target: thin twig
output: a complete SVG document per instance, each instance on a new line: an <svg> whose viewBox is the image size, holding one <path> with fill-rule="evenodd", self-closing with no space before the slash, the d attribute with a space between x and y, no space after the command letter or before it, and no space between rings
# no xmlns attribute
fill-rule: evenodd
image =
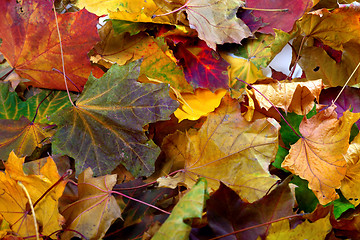
<svg viewBox="0 0 360 240"><path fill-rule="evenodd" d="M38 104L35 114L33 118L32 123L34 123L38 113L39 108L41 105L45 100L46 99L48 98L53 91L52 89L49 93L49 94L46 95L46 98L45 96L39 104Z"/></svg>

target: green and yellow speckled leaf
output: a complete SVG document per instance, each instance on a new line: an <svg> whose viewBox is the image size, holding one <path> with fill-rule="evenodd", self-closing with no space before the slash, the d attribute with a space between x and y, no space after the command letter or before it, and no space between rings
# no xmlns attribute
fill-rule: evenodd
<svg viewBox="0 0 360 240"><path fill-rule="evenodd" d="M143 126L149 123L168 119L171 114L178 107L178 103L169 97L169 86L165 84L140 83L136 81L139 75L140 69L139 60L123 66L113 65L102 78L97 79L91 75L75 107L70 107L61 111L52 119L59 127L54 137L53 146L54 153L60 153L73 157L76 161L76 172L80 173L90 166L96 175L103 175L108 173L121 163L135 176L149 176L154 170L154 163L161 150L153 142L149 141L143 130Z"/></svg>

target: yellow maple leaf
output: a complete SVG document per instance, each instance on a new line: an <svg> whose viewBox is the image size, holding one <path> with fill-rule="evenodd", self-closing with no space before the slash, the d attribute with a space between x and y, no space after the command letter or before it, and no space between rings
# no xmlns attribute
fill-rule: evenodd
<svg viewBox="0 0 360 240"><path fill-rule="evenodd" d="M358 134L352 142L349 147L345 156L344 155L347 165L347 169L345 177L341 183L341 191L346 199L355 206L359 205L360 201L360 161L359 163L360 155L360 135Z"/></svg>
<svg viewBox="0 0 360 240"><path fill-rule="evenodd" d="M32 214L29 208L29 202L23 189L19 186L18 182L22 182L29 194L35 210L36 219L42 230L41 233L45 235L49 235L56 231L61 229L59 222L62 218L58 210L58 200L61 196L64 190L66 183L65 181L61 181L43 196L44 193L60 179L55 163L50 156L45 164L40 170L40 175L26 175L22 169L25 158L18 158L12 151L5 165L6 173L0 172L0 190L2 193L0 196L0 214L10 225L12 230L20 235L25 237L35 235L36 231L34 223Z"/></svg>
<svg viewBox="0 0 360 240"><path fill-rule="evenodd" d="M352 126L360 117L360 113L352 113L347 110L339 120L335 111L336 106L333 105L317 114L309 119L304 118L300 125L299 130L303 137L298 140L291 148L289 153L283 162L282 167L299 176L309 181L309 186L318 198L320 203L324 205L338 198L335 189L341 188L341 180L345 177L346 169L346 163L344 156L349 146L350 130Z"/></svg>
<svg viewBox="0 0 360 240"><path fill-rule="evenodd" d="M255 201L263 197L272 185L276 182L277 178L272 176L268 171L269 164L275 157L278 145L278 136L279 124L273 119L258 119L250 123L243 118L238 101L234 100L229 97L224 97L222 103L214 112L209 114L206 120L199 131L191 129L185 133L178 131L164 139L162 147L168 159L172 162L174 166L184 166L183 172L185 173L184 182L190 187L195 183L198 176L207 178L209 188L213 190L217 189L219 185L219 180L223 182L233 189L238 192L241 197L250 201Z"/></svg>
<svg viewBox="0 0 360 240"><path fill-rule="evenodd" d="M221 100L225 95L227 91L223 89L220 89L213 93L213 92L207 89L202 89L198 88L200 89L196 89L194 93L182 93L181 96L183 97L178 100L183 104L173 113L180 121L185 120L183 119L196 120L203 116L207 116L211 112L215 110L220 104Z"/></svg>
<svg viewBox="0 0 360 240"><path fill-rule="evenodd" d="M266 239L269 240L294 240L303 239L312 240L325 239L326 235L332 230L332 226L330 222L330 213L327 216L316 221L312 222L306 221L298 225L293 229L290 228L289 220L280 221L272 224L269 230L269 234Z"/></svg>

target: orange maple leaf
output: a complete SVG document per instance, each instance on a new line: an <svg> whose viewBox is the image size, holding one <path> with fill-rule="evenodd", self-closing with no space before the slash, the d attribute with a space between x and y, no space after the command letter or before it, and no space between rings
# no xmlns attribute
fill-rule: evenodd
<svg viewBox="0 0 360 240"><path fill-rule="evenodd" d="M346 163L344 156L349 146L350 130L352 126L360 117L360 113L352 113L347 110L339 120L335 111L336 106L333 105L309 119L304 118L300 125L299 129L303 137L298 140L291 148L289 154L282 163L282 167L303 178L309 181L309 188L312 189L322 205L326 204L338 198L335 189L341 188L341 180L345 177L346 169Z"/></svg>
<svg viewBox="0 0 360 240"><path fill-rule="evenodd" d="M62 70L62 63L59 38L51 1L36 0L32 1L20 1L12 0L10 1L1 1L0 6L0 35L2 39L0 50L11 65L20 76L31 80L26 84L38 87L65 90L63 75L53 69ZM98 21L98 17L84 9L78 12L58 15L59 30L61 34L63 51L66 70L66 74L75 84L68 84L71 91L79 91L85 84L91 71L97 77L102 76L102 71L98 68L91 66L87 53L100 39L97 33L96 25Z"/></svg>

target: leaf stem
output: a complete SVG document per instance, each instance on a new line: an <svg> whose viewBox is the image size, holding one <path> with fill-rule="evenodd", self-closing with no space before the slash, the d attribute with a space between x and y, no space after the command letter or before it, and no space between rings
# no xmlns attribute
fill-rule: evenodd
<svg viewBox="0 0 360 240"><path fill-rule="evenodd" d="M350 80L353 76L359 67L360 65L360 61L352 73L349 77L348 79L340 91L336 98L332 103L332 104L336 104L335 103L340 96L343 91L347 85Z"/></svg>
<svg viewBox="0 0 360 240"><path fill-rule="evenodd" d="M55 68L51 69L54 71L56 71L63 75L68 79L66 80L69 80L78 91L81 92L80 88L65 74L59 70Z"/></svg>
<svg viewBox="0 0 360 240"><path fill-rule="evenodd" d="M140 203L148 206L155 209L160 211L166 214L170 215L171 213L157 207L153 205L142 201L135 198L133 198L127 195L120 192L114 191L110 191L111 193L120 195L129 199Z"/></svg>
<svg viewBox="0 0 360 240"><path fill-rule="evenodd" d="M155 14L151 17L152 19L158 17L170 15L170 14L175 13L182 10L182 9L187 8L190 1L191 0L187 0L187 2L182 6L170 12L164 14L156 15Z"/></svg>
<svg viewBox="0 0 360 240"><path fill-rule="evenodd" d="M46 99L48 98L53 91L52 89L49 93L49 94L46 95L38 105L36 109L36 111L32 121L33 124L37 116L39 108L41 105L45 100Z"/></svg>
<svg viewBox="0 0 360 240"><path fill-rule="evenodd" d="M34 224L36 236L36 238L37 240L41 239L39 237L38 227L35 213L34 209L35 205L32 204L32 201L29 193L26 188L21 182L22 181L17 181L17 183L24 191L28 199L30 208L32 213Z"/></svg>
<svg viewBox="0 0 360 240"><path fill-rule="evenodd" d="M299 51L294 62L294 65L291 72L289 74L286 79L287 81L291 76L291 79L295 71L296 67L297 64L300 58L300 53L303 47L306 37L305 35L302 39L299 49Z"/></svg>
<svg viewBox="0 0 360 240"><path fill-rule="evenodd" d="M290 10L288 9L265 9L257 8L245 7L241 7L241 9L248 10L259 11L274 12L287 12Z"/></svg>
<svg viewBox="0 0 360 240"><path fill-rule="evenodd" d="M219 239L224 237L229 236L242 232L256 228L264 226L277 222L292 218L304 216L302 215L306 215L302 213L300 214L296 214L285 217L284 217L274 220L264 223L260 224L245 228L239 230L223 235L212 238L209 240L214 240Z"/></svg>
<svg viewBox="0 0 360 240"><path fill-rule="evenodd" d="M58 23L56 10L55 9L55 4L53 0L53 10L55 18L56 28L57 26L57 31L59 39L60 53L61 53L62 67L63 72L64 80L65 85L69 100L74 107L76 107L75 106L71 98L68 87L65 72L65 68L63 52L61 36Z"/></svg>
<svg viewBox="0 0 360 240"><path fill-rule="evenodd" d="M255 88L250 84L236 77L236 79L244 83L252 88L256 91L270 103L278 113L280 116L291 129L299 138L303 138L302 136L298 134L290 124L280 112L274 104L264 95L258 90Z"/></svg>
<svg viewBox="0 0 360 240"><path fill-rule="evenodd" d="M68 169L60 178L59 180L58 180L49 188L40 196L34 204L33 206L35 207L40 201L42 199L56 186L62 181L68 177L72 174L72 170L70 169Z"/></svg>

